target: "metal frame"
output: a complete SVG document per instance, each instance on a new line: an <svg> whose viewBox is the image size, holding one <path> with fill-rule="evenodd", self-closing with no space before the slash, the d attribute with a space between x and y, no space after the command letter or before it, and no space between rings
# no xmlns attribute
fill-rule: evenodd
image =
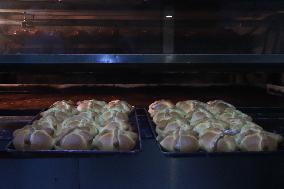
<svg viewBox="0 0 284 189"><path fill-rule="evenodd" d="M19 55L0 55L0 64L11 64L15 63L26 64L66 64L70 63L99 64L124 63L133 63L137 64L142 63L171 63L194 64L215 64L213 63L222 64L275 64L273 63L284 65L284 54L23 54Z"/></svg>

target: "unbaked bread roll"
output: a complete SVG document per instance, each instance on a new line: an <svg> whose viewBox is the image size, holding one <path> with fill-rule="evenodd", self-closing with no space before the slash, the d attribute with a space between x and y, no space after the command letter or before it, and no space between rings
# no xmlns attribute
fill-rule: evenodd
<svg viewBox="0 0 284 189"><path fill-rule="evenodd" d="M38 120L34 121L33 125L37 127L39 129L45 130L50 136L53 136L56 132L57 126L58 128L58 123L55 117L50 115L49 115L45 117L42 117Z"/></svg>
<svg viewBox="0 0 284 189"><path fill-rule="evenodd" d="M204 119L213 118L214 118L214 115L207 110L203 108L199 108L192 113L192 117L190 118L190 122L193 126L194 125L198 122Z"/></svg>
<svg viewBox="0 0 284 189"><path fill-rule="evenodd" d="M269 150L267 151L275 150L277 149L278 143L282 142L282 137L281 135L269 132L263 130L263 128L256 124L252 122L248 121L246 121L245 125L242 126L239 133L235 136L235 140L239 146L239 148L243 151L260 151Z"/></svg>
<svg viewBox="0 0 284 189"><path fill-rule="evenodd" d="M116 110L116 111L128 114L132 112L131 111L135 108L129 104L125 101L121 100L114 100L112 101L111 101L107 104L106 105L104 108L104 109L111 110Z"/></svg>
<svg viewBox="0 0 284 189"><path fill-rule="evenodd" d="M176 107L182 110L186 113L190 115L190 118L192 113L192 112L196 110L201 107L202 108L206 108L207 106L207 104L196 100L187 100L185 101L181 101L176 103Z"/></svg>
<svg viewBox="0 0 284 189"><path fill-rule="evenodd" d="M92 99L93 100L86 100L77 102L77 110L81 112L89 111L94 112L97 114L99 114L103 108L106 104L106 102L102 101L100 101Z"/></svg>
<svg viewBox="0 0 284 189"><path fill-rule="evenodd" d="M77 112L77 110L75 109L66 110L64 109L60 109L56 107L52 107L54 108L51 108L45 111L40 114L41 116L42 117L53 116L57 121L59 123L63 121L67 118L71 116L76 114Z"/></svg>
<svg viewBox="0 0 284 189"><path fill-rule="evenodd" d="M27 125L21 128L14 131L13 132L13 137L14 137L18 134L26 130L31 130L31 129L35 130L38 129L36 124L30 124L32 125Z"/></svg>
<svg viewBox="0 0 284 189"><path fill-rule="evenodd" d="M13 142L14 147L18 150L49 150L53 148L54 142L53 138L44 130L38 130L35 128L31 126L18 130L16 130L13 135L14 137L12 142Z"/></svg>
<svg viewBox="0 0 284 189"><path fill-rule="evenodd" d="M84 127L92 125L93 120L83 116L79 115L75 115L73 116L68 118L63 121L61 125L61 129L71 127Z"/></svg>
<svg viewBox="0 0 284 189"><path fill-rule="evenodd" d="M131 131L127 131L121 130L118 128L115 129L102 132L94 138L93 142L93 146L97 149L99 150L110 151L127 151L131 150L135 147L137 138L138 138L137 134Z"/></svg>
<svg viewBox="0 0 284 189"><path fill-rule="evenodd" d="M127 114L123 112L118 111L111 109L107 109L102 112L102 113L98 118L98 122L103 126L107 124L108 122L113 121L120 121L127 122L129 119L128 114Z"/></svg>
<svg viewBox="0 0 284 189"><path fill-rule="evenodd" d="M164 109L164 110L157 113L155 115L153 118L154 123L156 124L159 129L163 129L166 125L168 123L175 120L185 120L186 114L182 111L178 109L174 108L170 108L172 109Z"/></svg>
<svg viewBox="0 0 284 189"><path fill-rule="evenodd" d="M81 112L77 114L76 115L80 116L89 120L91 120L95 121L97 119L96 115L97 117L97 114L91 111L84 111L82 112Z"/></svg>
<svg viewBox="0 0 284 189"><path fill-rule="evenodd" d="M59 135L63 133L69 132L70 129L79 128L84 128L89 131L92 136L93 134L93 136L97 134L99 130L98 129L99 125L92 119L91 118L85 117L82 115L75 115L71 117L70 117L67 119L65 119L57 130L57 135Z"/></svg>
<svg viewBox="0 0 284 189"><path fill-rule="evenodd" d="M217 141L216 150L218 152L233 152L237 150L237 145L233 136L227 135L226 135L222 137Z"/></svg>
<svg viewBox="0 0 284 189"><path fill-rule="evenodd" d="M165 109L161 111L157 112L153 118L153 120L157 125L160 121L165 120L166 120L170 118L177 118L179 117L186 118L186 114L182 111L178 109L174 108L168 108L170 109Z"/></svg>
<svg viewBox="0 0 284 189"><path fill-rule="evenodd" d="M229 108L234 109L236 108L232 105L224 101L220 100L212 100L214 101L209 101L207 102L208 106L208 110L215 115L216 114L220 114L224 112L225 110L225 109Z"/></svg>
<svg viewBox="0 0 284 189"><path fill-rule="evenodd" d="M156 127L156 131L158 135L160 135L164 136L168 134L168 133L173 131L177 129L177 128L190 129L191 129L191 127L187 121L186 119L175 119L175 120L168 122L164 128Z"/></svg>
<svg viewBox="0 0 284 189"><path fill-rule="evenodd" d="M235 130L237 131L235 132L239 132L244 125L245 125L247 121L243 119L239 118L230 118L225 121L230 125L230 129Z"/></svg>
<svg viewBox="0 0 284 189"><path fill-rule="evenodd" d="M237 118L242 119L248 121L252 121L252 118L249 116L245 114L240 111L233 108L229 108L225 109L223 113L219 115L218 114L218 118L224 121L226 121L230 119L235 118L235 119Z"/></svg>
<svg viewBox="0 0 284 189"><path fill-rule="evenodd" d="M230 128L230 125L227 123L221 120L216 119L212 118L210 119L204 119L198 122L194 125L191 127L193 127L193 131L197 133L199 136L203 135L204 131L209 128L217 128L223 131L224 131Z"/></svg>
<svg viewBox="0 0 284 189"><path fill-rule="evenodd" d="M218 140L224 135L222 131L223 130L221 130L217 128L209 128L205 130L204 130L203 134L199 137L199 144L201 148L202 149L208 152L212 152L216 151L216 148Z"/></svg>
<svg viewBox="0 0 284 189"><path fill-rule="evenodd" d="M281 136L277 134L271 133L264 131L256 131L248 134L239 139L239 148L243 151L272 151L277 150L278 146L278 144L282 139L282 137Z"/></svg>
<svg viewBox="0 0 284 189"><path fill-rule="evenodd" d="M279 143L283 142L283 136L279 134L274 133L265 131L265 134L272 138L274 140L279 144Z"/></svg>
<svg viewBox="0 0 284 189"><path fill-rule="evenodd" d="M157 101L156 101L149 105L149 107L148 111L152 118L157 112L164 110L165 109L171 108L174 108L175 106L172 102L168 100L162 100L164 99Z"/></svg>
<svg viewBox="0 0 284 189"><path fill-rule="evenodd" d="M50 108L56 107L56 108L64 110L70 110L75 109L74 102L70 100L66 101L67 100L61 100L63 101L58 101L52 104Z"/></svg>
<svg viewBox="0 0 284 189"><path fill-rule="evenodd" d="M181 128L177 128L174 132L171 132L160 141L160 144L162 147L164 149L171 152L177 151L180 152L194 152L198 151L199 147L198 140L196 136L190 130L186 130Z"/></svg>
<svg viewBox="0 0 284 189"><path fill-rule="evenodd" d="M42 117L46 117L46 116L50 115L56 118L58 122L61 122L66 118L77 113L79 113L78 112L75 106L74 106L72 101L58 101L51 105L51 107L47 110L45 111L40 114Z"/></svg>
<svg viewBox="0 0 284 189"><path fill-rule="evenodd" d="M237 131L239 131L237 135L235 135L235 139L237 143L240 143L243 138L248 135L252 134L256 132L260 132L263 131L263 128L256 124L252 122L247 121L246 120L244 125L242 125L242 127Z"/></svg>
<svg viewBox="0 0 284 189"><path fill-rule="evenodd" d="M117 128L121 130L132 130L132 129L129 123L128 122L120 121L110 121L109 123L104 126L100 129L101 132L110 131L111 131Z"/></svg>
<svg viewBox="0 0 284 189"><path fill-rule="evenodd" d="M93 137L88 130L87 130L83 128L76 128L72 129L69 129L68 132L65 133L58 136L56 140L56 149L62 150L60 149L67 150L87 150L92 148L92 141Z"/></svg>

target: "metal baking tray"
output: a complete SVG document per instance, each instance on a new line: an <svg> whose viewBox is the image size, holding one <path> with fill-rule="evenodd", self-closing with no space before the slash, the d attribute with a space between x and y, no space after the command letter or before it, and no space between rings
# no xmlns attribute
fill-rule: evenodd
<svg viewBox="0 0 284 189"><path fill-rule="evenodd" d="M14 109L16 110L10 109L1 109L0 112L0 140L11 140L13 130L14 130L18 129L31 122L35 117L41 110L36 109L24 110Z"/></svg>
<svg viewBox="0 0 284 189"><path fill-rule="evenodd" d="M149 127L148 118L146 115L146 114L145 110L143 106L139 106L137 107L136 105L136 113L140 128L140 131L142 139L151 139L153 138L153 134L151 128Z"/></svg>
<svg viewBox="0 0 284 189"><path fill-rule="evenodd" d="M80 155L78 156L82 157L87 156L88 158L91 154L91 156L118 155L125 155L136 154L142 150L142 147L140 129L139 122L138 122L136 109L134 109L129 116L129 122L132 127L133 131L135 131L138 135L138 139L136 143L136 145L133 150L127 151L105 151L93 149L89 150L54 150L56 149L48 150L24 150L26 151L16 150L13 144L11 140L8 145L6 147L6 151L15 155L23 157L67 157ZM41 114L38 114L33 121L39 118Z"/></svg>
<svg viewBox="0 0 284 189"><path fill-rule="evenodd" d="M254 107L240 107L238 109L249 115L253 117L254 122L258 124L268 131L273 132L280 134L284 137L284 108L272 107L274 108ZM279 146L277 151L272 151L250 152L244 152L240 151L230 152L207 152L202 150L195 152L191 153L177 152L171 152L164 150L156 139L157 138L157 134L155 130L156 125L155 124L146 109L143 110L147 112L147 114L148 122L150 126L153 133L153 135L158 146L162 154L168 157L194 157L201 156L210 157L228 155L241 155L239 156L248 155L271 155L275 154L280 155L284 155L284 142L282 142Z"/></svg>

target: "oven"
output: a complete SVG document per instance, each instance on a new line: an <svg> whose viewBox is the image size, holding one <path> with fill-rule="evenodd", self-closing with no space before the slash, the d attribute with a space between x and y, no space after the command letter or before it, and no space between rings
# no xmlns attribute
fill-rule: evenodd
<svg viewBox="0 0 284 189"><path fill-rule="evenodd" d="M155 136L147 110L149 105L156 100L167 99L176 102L191 99L205 102L216 99L224 100L251 116L260 125L266 129L284 135L284 74L283 18L284 3L278 0L226 1L192 0L188 1L132 0L108 0L104 1L92 0L1 0L0 5L0 112L1 136L0 163L2 168L0 188L68 188L172 188L283 188L283 145L275 152L255 153L209 154L193 156L167 156L161 152ZM80 101L86 99L95 99L107 101L119 99L124 100L136 107L135 113L140 129L142 147L138 154L130 155L119 154L100 156L89 154L63 154L59 155L45 154L13 153L7 151L7 145L11 141L13 131L30 123L39 112L47 108L56 101L65 100Z"/></svg>

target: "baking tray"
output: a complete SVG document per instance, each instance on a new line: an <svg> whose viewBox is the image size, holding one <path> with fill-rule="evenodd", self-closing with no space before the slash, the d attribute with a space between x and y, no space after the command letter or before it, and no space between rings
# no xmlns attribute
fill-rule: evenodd
<svg viewBox="0 0 284 189"><path fill-rule="evenodd" d="M20 128L27 124L29 124L41 110L37 109L24 110L14 109L16 110L8 109L1 109L0 112L0 140L11 140L13 130L19 129Z"/></svg>
<svg viewBox="0 0 284 189"><path fill-rule="evenodd" d="M274 108L252 107L242 107L240 108L236 108L253 117L254 122L258 124L268 131L273 132L280 134L284 137L284 108L280 108L276 107ZM244 152L240 151L230 152L207 152L202 150L195 152L190 153L178 152L169 152L163 149L157 140L156 141L157 135L155 128L156 126L146 109L144 109L148 118L148 122L150 126L155 140L162 154L168 157L190 157L205 156L210 157L219 156L236 155L240 156L255 155L271 155L275 154L280 155L284 155L284 142L280 143L277 151L272 151L250 152Z"/></svg>
<svg viewBox="0 0 284 189"><path fill-rule="evenodd" d="M93 149L89 150L54 150L56 149L48 150L35 150L37 151L29 150L22 151L20 150L16 150L11 140L6 147L6 151L20 157L63 157L78 156L82 157L87 156L87 157L91 156L95 156L116 155L125 155L136 154L142 150L142 146L140 130L139 122L138 122L136 109L135 109L130 113L129 118L129 122L132 127L133 131L135 131L138 135L138 139L136 145L133 150L127 151L105 151ZM33 121L39 118L41 114L38 114Z"/></svg>
<svg viewBox="0 0 284 189"><path fill-rule="evenodd" d="M151 139L153 138L153 134L151 128L149 127L148 118L147 118L145 110L143 106L136 106L136 113L140 128L140 131L142 139Z"/></svg>

